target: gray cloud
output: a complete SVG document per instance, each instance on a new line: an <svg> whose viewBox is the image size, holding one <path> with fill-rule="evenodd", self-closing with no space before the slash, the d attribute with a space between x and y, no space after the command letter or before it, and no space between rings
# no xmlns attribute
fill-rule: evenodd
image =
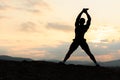
<svg viewBox="0 0 120 80"><path fill-rule="evenodd" d="M49 29L51 29L63 31L69 31L73 30L71 26L65 24L55 23L48 23L46 27Z"/></svg>
<svg viewBox="0 0 120 80"><path fill-rule="evenodd" d="M25 50L25 53L32 55L38 55L37 59L44 59L42 60L47 59L51 59L62 60L66 54L68 50L71 43L66 42L62 42L64 43L60 43L62 44L55 47L47 46L32 48ZM114 59L118 59L120 58L119 54L120 48L119 43L120 45L120 42L106 43L90 43L92 42L88 43L92 53L96 56L109 55L109 54L114 56ZM84 57L86 56L87 58L87 56L84 51L81 51L83 50L79 47L72 55L71 57L79 56ZM7 55L10 54L8 55L12 54L12 51L10 51L10 48L8 48L0 47L0 55L5 55L5 54ZM39 54L44 54L44 56L39 56ZM44 51L43 52L45 53L39 53L40 52ZM20 54L15 54L17 55L21 54L19 53ZM105 46L107 47L102 47ZM37 53L35 53L36 51ZM24 54L24 51L23 52Z"/></svg>
<svg viewBox="0 0 120 80"><path fill-rule="evenodd" d="M46 8L44 9L49 9L50 8L48 4L46 4L48 3L42 0L24 0L24 3L20 4L22 5L18 7L15 9L27 10L25 11L34 12L41 12L41 9Z"/></svg>
<svg viewBox="0 0 120 80"><path fill-rule="evenodd" d="M64 57L67 50L68 46L69 48L69 43L64 43L55 47L47 46L46 46L39 48L33 48L33 50L44 51L46 52L45 55L47 58L45 59L52 59L61 60L59 59L63 58L63 55Z"/></svg>
<svg viewBox="0 0 120 80"><path fill-rule="evenodd" d="M120 42L114 42L112 43L88 43L92 53L96 56L109 54L113 53L112 55L116 57L114 58L118 58L119 55L115 55L118 54L119 49L120 51L120 45L119 47L120 43ZM48 56L49 57L50 56L54 56L53 59L62 60L66 54L68 50L71 43L68 43L64 42L66 43L63 42L62 44L57 46L58 47L47 47L37 48L33 48L36 50L40 50L40 51L42 50L47 51L45 52L50 54L46 54L46 58ZM79 47L73 54L71 57L74 56L87 56L83 50ZM117 54L114 55L115 52ZM104 47L105 46L107 47Z"/></svg>
<svg viewBox="0 0 120 80"><path fill-rule="evenodd" d="M90 45L90 47L94 54L95 53L96 55L100 55L112 53L117 53L120 49L120 42L118 42L106 43L102 42L104 43L89 43Z"/></svg>
<svg viewBox="0 0 120 80"><path fill-rule="evenodd" d="M41 0L25 0L28 2L28 6L33 6L38 5L46 7L49 7L47 3L45 1Z"/></svg>
<svg viewBox="0 0 120 80"><path fill-rule="evenodd" d="M6 0L2 1L4 0L0 0L0 10L5 10L10 7L5 1Z"/></svg>
<svg viewBox="0 0 120 80"><path fill-rule="evenodd" d="M29 32L36 32L37 31L36 28L36 24L32 22L28 21L29 22L22 23L20 26L20 28L21 26L20 31Z"/></svg>
<svg viewBox="0 0 120 80"><path fill-rule="evenodd" d="M42 0L1 0L0 3L0 8L1 10L10 9L20 10L24 10L30 12L41 12L41 11L43 8L48 9L50 9L50 6L47 4L48 3Z"/></svg>
<svg viewBox="0 0 120 80"><path fill-rule="evenodd" d="M0 19L9 19L9 17L1 15L0 14Z"/></svg>
<svg viewBox="0 0 120 80"><path fill-rule="evenodd" d="M110 50L117 50L115 51L120 50L120 42L113 42L113 44L108 44L109 51Z"/></svg>
<svg viewBox="0 0 120 80"><path fill-rule="evenodd" d="M7 49L9 48L1 47L0 48L0 55L7 55L11 52Z"/></svg>
<svg viewBox="0 0 120 80"><path fill-rule="evenodd" d="M107 39L105 39L103 40L99 41L103 43L109 42Z"/></svg>

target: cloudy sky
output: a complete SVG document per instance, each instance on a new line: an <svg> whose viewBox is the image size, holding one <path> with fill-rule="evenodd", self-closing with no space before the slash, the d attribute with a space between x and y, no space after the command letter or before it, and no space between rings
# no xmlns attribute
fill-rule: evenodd
<svg viewBox="0 0 120 80"><path fill-rule="evenodd" d="M25 57L34 59L39 60L48 60L53 59L58 60L62 60L68 50L73 38L74 38L74 25L76 18L80 11L84 8L89 8L89 12L92 18L92 22L90 28L86 34L85 37L86 38L92 52L95 56L98 61L106 61L120 59L120 35L119 37L120 31L120 9L119 11L120 4L120 0L0 0L0 55L7 55L19 57ZM85 60L90 61L89 57L87 56L83 50L79 47L74 53L69 60L81 60L81 61ZM86 18L85 14L82 16Z"/></svg>

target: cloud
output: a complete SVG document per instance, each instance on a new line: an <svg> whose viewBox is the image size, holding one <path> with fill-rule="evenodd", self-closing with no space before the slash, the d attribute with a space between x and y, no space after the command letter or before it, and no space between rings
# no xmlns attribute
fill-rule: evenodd
<svg viewBox="0 0 120 80"><path fill-rule="evenodd" d="M1 15L0 14L0 19L8 19L8 17Z"/></svg>
<svg viewBox="0 0 120 80"><path fill-rule="evenodd" d="M68 31L72 31L73 30L71 26L65 24L57 23L48 23L46 27L49 29L52 29L62 31L66 31L64 32Z"/></svg>
<svg viewBox="0 0 120 80"><path fill-rule="evenodd" d="M7 47L0 46L0 55L8 55L10 53L10 49Z"/></svg>
<svg viewBox="0 0 120 80"><path fill-rule="evenodd" d="M67 43L63 43L55 47L50 46L46 46L40 47L32 48L32 50L42 51L46 52L44 53L45 55L44 59L51 59L56 60L60 60L64 57L67 50L69 46L69 44Z"/></svg>
<svg viewBox="0 0 120 80"><path fill-rule="evenodd" d="M0 3L0 8L3 10L7 9L11 10L9 9L13 10L11 9L16 10L24 10L30 12L42 12L40 11L44 8L45 9L50 9L49 5L47 4L48 3L42 0L1 0Z"/></svg>
<svg viewBox="0 0 120 80"><path fill-rule="evenodd" d="M37 31L36 28L36 24L32 22L28 21L29 22L25 22L20 25L21 29L20 27L20 31L29 32L36 32Z"/></svg>
<svg viewBox="0 0 120 80"><path fill-rule="evenodd" d="M19 6L16 6L16 9L21 10L25 10L31 12L41 12L42 7L43 8L47 8L48 6L48 4L42 0L25 0L23 1L18 2L21 3Z"/></svg>
<svg viewBox="0 0 120 80"><path fill-rule="evenodd" d="M6 5L2 2L0 2L0 10L3 9L5 9Z"/></svg>
<svg viewBox="0 0 120 80"><path fill-rule="evenodd" d="M71 43L65 42L63 42L53 47L51 46L39 46L41 47L36 46L25 48L27 47L22 48L22 49L16 46L15 47L11 46L7 47L9 48L1 47L0 48L0 55L4 55L5 54L15 56L24 57L28 57L33 59L46 60L51 60L49 59L58 60L63 60L63 58L64 58L66 54L69 49L69 47ZM114 42L112 43L88 43L91 50L91 51L98 61L106 61L111 60L120 59L120 45L119 47L120 42ZM86 53L79 47L71 56L69 60L90 60ZM17 47L18 49L15 48Z"/></svg>
<svg viewBox="0 0 120 80"><path fill-rule="evenodd" d="M27 2L28 6L38 6L36 5L40 6L39 5L43 7L49 7L47 3L45 1L41 0L26 0L28 3Z"/></svg>
<svg viewBox="0 0 120 80"><path fill-rule="evenodd" d="M30 49L32 50L26 49L24 49L22 50L18 51L20 50L16 51L15 51L12 53L11 54L15 56L24 57L26 57L29 58L27 57L37 60L40 59L38 60L43 59L47 58L46 55L45 51L41 50L42 51L36 50ZM17 53L17 54L16 55L16 53Z"/></svg>
<svg viewBox="0 0 120 80"><path fill-rule="evenodd" d="M100 40L100 42L105 43L109 42L109 40L105 39L104 40Z"/></svg>
<svg viewBox="0 0 120 80"><path fill-rule="evenodd" d="M31 12L36 12L34 13L39 12L40 12L44 9L45 9L49 10L50 8L51 7L47 4L48 3L42 0L23 0L24 3L21 3L21 5L15 9L19 9L24 10ZM21 2L22 2L22 1L21 0Z"/></svg>
<svg viewBox="0 0 120 80"><path fill-rule="evenodd" d="M116 50L116 51L120 50L120 42L113 42L112 44L108 44L108 48L112 51L112 50Z"/></svg>
<svg viewBox="0 0 120 80"><path fill-rule="evenodd" d="M110 60L119 59L120 57L119 58L120 50L120 45L119 47L120 42L114 42L112 43L88 43L89 47L90 47L91 51L96 58L97 59L100 61L106 61ZM41 50L40 51L42 50L45 51L45 56L51 59L63 60L63 58L64 58L66 54L69 49L69 47L71 43L70 43L62 42L64 43L60 43L62 44L55 47L48 46L47 48L46 46L39 48L34 48L34 50L39 50L37 51ZM79 60L81 59L86 60L90 60L86 53L80 48L82 47L79 47L71 56L70 60L72 60L74 57L74 60Z"/></svg>
<svg viewBox="0 0 120 80"><path fill-rule="evenodd" d="M95 42L104 42L104 43L108 42L112 42L113 40L118 41L120 37L119 35L118 35L120 31L119 32L119 27L110 25L101 25L97 27L93 26L92 29L90 29L87 35L88 38L94 38L92 40ZM90 36L93 35L92 37ZM112 36L112 37L111 38L111 36Z"/></svg>

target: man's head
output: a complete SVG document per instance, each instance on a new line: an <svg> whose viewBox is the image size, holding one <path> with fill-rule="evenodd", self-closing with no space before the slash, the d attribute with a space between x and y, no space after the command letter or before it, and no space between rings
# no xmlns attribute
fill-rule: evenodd
<svg viewBox="0 0 120 80"><path fill-rule="evenodd" d="M79 20L81 25L83 25L85 23L85 19L84 18L80 18L80 20Z"/></svg>

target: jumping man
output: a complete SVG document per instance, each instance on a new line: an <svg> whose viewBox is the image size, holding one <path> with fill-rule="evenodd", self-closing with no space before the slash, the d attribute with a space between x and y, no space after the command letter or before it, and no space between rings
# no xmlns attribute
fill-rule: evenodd
<svg viewBox="0 0 120 80"><path fill-rule="evenodd" d="M76 17L75 28L75 38L74 38L72 43L69 49L69 50L66 55L63 61L63 63L65 63L73 52L79 47L77 46L81 46L81 47L87 54L90 58L96 65L96 66L100 66L99 65L96 60L92 53L91 52L88 45L86 41L86 39L84 39L84 36L87 31L88 30L91 23L91 18L87 11L89 9L83 9L79 14L77 18ZM87 17L88 20L87 21L85 25L84 22L85 24L85 20L86 19L82 18L81 17L83 13L85 13Z"/></svg>

